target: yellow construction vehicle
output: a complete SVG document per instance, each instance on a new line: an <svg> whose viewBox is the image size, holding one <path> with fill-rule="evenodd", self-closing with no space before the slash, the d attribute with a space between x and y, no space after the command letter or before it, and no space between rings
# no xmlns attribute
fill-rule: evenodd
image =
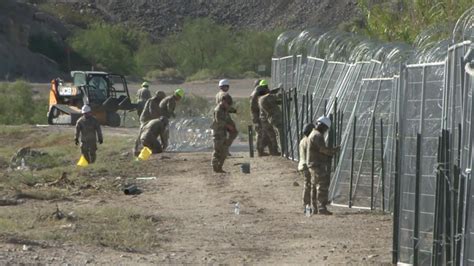
<svg viewBox="0 0 474 266"><path fill-rule="evenodd" d="M121 118L117 111L122 110L126 110L130 111L136 109L136 104L131 103L130 97L125 77L121 75L95 71L72 71L71 76L73 80L72 83L66 83L62 80L58 78L51 81L51 87L49 101L49 110L47 114L48 120L48 124L69 124L74 125L81 114L81 107L85 104L90 106L94 115L98 119L101 124L116 127L120 126L121 122Z"/></svg>

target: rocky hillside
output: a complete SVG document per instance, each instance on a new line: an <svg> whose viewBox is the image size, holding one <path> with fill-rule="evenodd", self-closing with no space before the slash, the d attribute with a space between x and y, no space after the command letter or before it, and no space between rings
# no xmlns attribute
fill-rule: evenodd
<svg viewBox="0 0 474 266"><path fill-rule="evenodd" d="M54 39L63 40L69 33L68 29L64 26L62 22L49 15L39 11L29 5L8 0L0 0L0 80L12 80L22 78L29 80L36 80L47 81L56 76L61 75L56 62L39 53L33 53L30 49L29 44L30 40L39 34L47 35Z"/></svg>
<svg viewBox="0 0 474 266"><path fill-rule="evenodd" d="M286 29L301 29L316 26L326 28L332 28L342 22L349 20L357 14L356 0L261 0L257 1L239 0L129 0L86 0L76 1L75 5L86 11L93 12L99 11L110 21L132 24L152 33L155 39L179 30L185 18L210 17L217 22L231 26L236 29L244 28L257 30Z"/></svg>
<svg viewBox="0 0 474 266"><path fill-rule="evenodd" d="M314 26L326 28L331 28L356 16L357 12L356 0L261 0L257 1L239 0L0 0L0 80L10 80L21 78L33 81L48 81L53 77L61 74L58 67L58 59L48 58L31 48L36 36L46 36L57 43L64 43L72 29L85 25L71 25L71 21L54 13L54 5L68 8L77 16L85 16L112 23L119 23L136 27L148 32L153 39L158 40L172 33L179 31L186 18L210 17L217 22L228 25L235 29L269 30L274 29L288 30L293 29L301 29ZM49 13L40 11L39 5L50 5ZM50 47L40 47L44 49L55 49Z"/></svg>

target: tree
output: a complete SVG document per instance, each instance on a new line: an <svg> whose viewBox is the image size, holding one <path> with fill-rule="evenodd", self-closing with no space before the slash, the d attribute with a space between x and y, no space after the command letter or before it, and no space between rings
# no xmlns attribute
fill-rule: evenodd
<svg viewBox="0 0 474 266"><path fill-rule="evenodd" d="M89 29L76 32L70 41L71 47L77 52L92 63L96 67L112 72L124 74L130 74L136 71L135 62L133 59L133 54L140 46L142 42L147 41L147 38L143 38L142 34L137 32L124 29L123 26L116 26L101 24L94 24Z"/></svg>

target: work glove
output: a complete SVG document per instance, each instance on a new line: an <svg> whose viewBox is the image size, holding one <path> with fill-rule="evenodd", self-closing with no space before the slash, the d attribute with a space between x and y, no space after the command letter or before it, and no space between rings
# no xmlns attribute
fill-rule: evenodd
<svg viewBox="0 0 474 266"><path fill-rule="evenodd" d="M100 139L98 140L99 144L102 144L104 142L102 141L104 140Z"/></svg>
<svg viewBox="0 0 474 266"><path fill-rule="evenodd" d="M74 140L75 141L75 145L79 145L79 141L76 137Z"/></svg>

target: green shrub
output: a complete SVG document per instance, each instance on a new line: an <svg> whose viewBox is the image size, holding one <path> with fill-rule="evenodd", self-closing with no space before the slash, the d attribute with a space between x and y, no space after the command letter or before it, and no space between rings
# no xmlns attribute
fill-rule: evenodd
<svg viewBox="0 0 474 266"><path fill-rule="evenodd" d="M246 136L248 135L248 125L252 125L252 119L250 107L250 100L248 99L236 99L234 105L237 110L237 114L233 116L233 120L234 119L237 125L237 127L240 133Z"/></svg>
<svg viewBox="0 0 474 266"><path fill-rule="evenodd" d="M16 124L31 124L40 123L44 124L46 121L46 115L48 106L46 99L33 99L33 97L31 85L23 81L19 81L12 83L4 83L0 84L0 124L5 124L9 125Z"/></svg>
<svg viewBox="0 0 474 266"><path fill-rule="evenodd" d="M220 73L219 73L215 70L207 69L203 69L186 78L186 81L191 82L189 81L204 80L208 80L215 79L219 77L220 77Z"/></svg>
<svg viewBox="0 0 474 266"><path fill-rule="evenodd" d="M216 24L210 18L202 18L198 19L185 21L182 31L175 35L170 37L165 41L165 45L169 51L176 60L178 67L183 74L188 76L206 68L215 70L218 69L225 70L229 68L235 63L238 53L232 34L229 27Z"/></svg>
<svg viewBox="0 0 474 266"><path fill-rule="evenodd" d="M139 72L143 74L146 74L152 71L163 70L170 68L176 68L176 64L174 59L169 52L166 46L161 44L147 44L140 47L135 56L135 59Z"/></svg>
<svg viewBox="0 0 474 266"><path fill-rule="evenodd" d="M178 117L194 117L205 116L210 113L213 107L209 100L201 96L196 95L192 93L188 93L176 106L176 113Z"/></svg>
<svg viewBox="0 0 474 266"><path fill-rule="evenodd" d="M167 68L163 70L153 70L148 72L145 78L152 81L155 80L163 81L169 83L180 83L184 81L184 77L182 75L177 69L173 68Z"/></svg>
<svg viewBox="0 0 474 266"><path fill-rule="evenodd" d="M247 78L245 79L253 78L257 78L262 77L255 72L253 71L247 71L242 74L242 78Z"/></svg>
<svg viewBox="0 0 474 266"><path fill-rule="evenodd" d="M69 41L74 50L98 67L113 72L124 74L134 73L136 70L135 62L133 59L134 53L147 39L143 33L128 29L122 26L115 26L103 24L94 24L89 29L76 32Z"/></svg>

